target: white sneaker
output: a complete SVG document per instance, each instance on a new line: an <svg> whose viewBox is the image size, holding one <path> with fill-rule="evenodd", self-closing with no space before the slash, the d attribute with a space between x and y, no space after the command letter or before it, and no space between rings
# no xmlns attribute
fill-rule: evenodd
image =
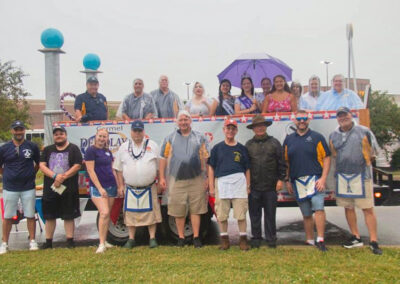
<svg viewBox="0 0 400 284"><path fill-rule="evenodd" d="M35 251L39 249L38 246L37 242L35 240L31 240L29 244L29 250L31 251Z"/></svg>
<svg viewBox="0 0 400 284"><path fill-rule="evenodd" d="M104 244L100 244L97 250L96 249L96 254L100 253L104 253L106 250L106 246Z"/></svg>
<svg viewBox="0 0 400 284"><path fill-rule="evenodd" d="M108 248L112 248L115 246L106 241L105 243L105 247Z"/></svg>
<svg viewBox="0 0 400 284"><path fill-rule="evenodd" d="M4 242L2 242L2 244L0 246L0 255L3 254L7 253L8 251L8 244Z"/></svg>

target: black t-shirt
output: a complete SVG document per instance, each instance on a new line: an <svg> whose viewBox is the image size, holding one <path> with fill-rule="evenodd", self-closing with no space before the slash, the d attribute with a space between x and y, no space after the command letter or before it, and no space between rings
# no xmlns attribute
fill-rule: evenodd
<svg viewBox="0 0 400 284"><path fill-rule="evenodd" d="M73 165L78 164L82 164L82 156L80 151L78 147L74 144L70 143L65 149L61 151L57 150L56 145L50 145L45 148L41 156L40 162L46 162L49 169L56 173L60 174L64 173L70 169ZM45 176L44 180L43 199L50 199L59 195L51 190L51 185L55 182L52 178ZM65 180L63 184L66 186L66 190L79 192L78 183L78 172L75 175Z"/></svg>
<svg viewBox="0 0 400 284"><path fill-rule="evenodd" d="M0 167L4 167L3 174L3 188L9 191L23 191L30 190L35 188L35 180L36 172L34 166L35 164L39 165L39 159L40 153L38 147L32 142L26 140L18 147L11 141L0 147Z"/></svg>
<svg viewBox="0 0 400 284"><path fill-rule="evenodd" d="M208 164L214 169L214 173L215 177L221 177L236 173L245 172L250 167L249 160L249 156L247 148L243 144L238 143L234 146L230 146L225 143L225 141L222 141L214 146L211 152L210 158L208 160Z"/></svg>

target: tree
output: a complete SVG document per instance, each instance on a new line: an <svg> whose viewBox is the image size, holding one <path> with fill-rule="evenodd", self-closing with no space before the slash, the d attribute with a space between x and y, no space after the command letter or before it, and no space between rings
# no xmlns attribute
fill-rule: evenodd
<svg viewBox="0 0 400 284"><path fill-rule="evenodd" d="M383 149L385 145L390 144L400 139L400 108L394 101L392 97L388 96L387 92L373 91L369 97L369 107L370 113L371 129L375 135L379 144Z"/></svg>
<svg viewBox="0 0 400 284"><path fill-rule="evenodd" d="M10 61L3 63L0 61L0 132L0 140L6 141L11 138L10 127L12 121L18 119L28 124L30 119L29 112L29 106L25 98L30 95L23 89L23 78L27 76L19 67L12 66L14 62Z"/></svg>

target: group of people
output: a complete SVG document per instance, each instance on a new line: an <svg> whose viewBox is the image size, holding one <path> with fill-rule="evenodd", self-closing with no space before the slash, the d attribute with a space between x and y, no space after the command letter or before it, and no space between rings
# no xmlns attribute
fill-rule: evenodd
<svg viewBox="0 0 400 284"><path fill-rule="evenodd" d="M345 106L351 109L363 109L363 103L357 94L344 87L345 83L344 76L339 74L333 77L331 89L325 92L321 92L320 80L318 76L312 76L309 80L309 92L302 94L302 85L296 81L292 81L290 88L284 76L278 75L272 79L265 77L261 81L262 92L255 92L252 78L244 76L241 80L241 92L239 96L232 96L231 91L231 82L227 79L221 80L217 99L207 97L204 86L199 82L194 82L192 98L183 105L178 95L169 88L169 81L167 76L163 75L159 77L159 88L149 93L144 92L144 81L138 78L133 80L133 92L124 98L117 112L117 117L124 120L137 119L166 118L175 118L180 109L185 109L193 116L231 115L282 112L295 112L300 109L309 111L334 110L341 106ZM108 118L107 98L98 92L99 82L96 77L89 77L87 81L87 91L77 96L74 106L76 122L86 122L90 120L104 120Z"/></svg>
<svg viewBox="0 0 400 284"><path fill-rule="evenodd" d="M260 247L262 240L262 216L264 220L265 239L269 247L275 248L277 244L276 223L277 194L285 187L295 196L303 217L307 245L314 246L324 252L328 250L324 238L325 228L324 193L332 155L336 158L335 174L337 186L336 199L337 205L345 208L345 214L352 236L343 246L347 248L359 247L363 245L357 226L355 207L362 209L370 238L369 246L375 254L382 254L377 241L377 224L374 208L373 188L371 176L371 161L373 157L373 134L369 129L354 123L350 109L346 107L338 107L337 114L338 128L330 134L328 144L321 134L310 129L308 113L304 110L297 110L295 119L296 131L285 138L283 145L267 133L267 128L273 123L260 114L255 115L248 127L255 135L242 146L235 138L238 132L238 121L228 117L223 125L224 140L218 143L210 150L205 136L192 128L192 115L186 110L179 110L176 117L177 128L165 138L160 146L145 135L145 125L140 119L132 121L130 138L120 146L114 157L108 147L109 134L106 128L98 128L94 144L87 149L84 160L90 179L90 195L100 214L99 223L99 244L96 253L103 253L110 246L106 241L112 205L115 197L124 197L124 221L129 230L129 238L124 247L128 249L135 247L135 227L147 226L150 234L149 247L154 248L158 246L155 236L157 225L162 219L157 196L168 189L168 215L174 216L179 238L176 246L182 247L186 245L184 232L186 216L190 215L194 248L203 247L200 234L201 216L207 212L207 189L210 196L215 196L215 211L220 229L221 250L229 250L228 219L231 207L238 224L240 237L239 246L241 250ZM4 187L3 192L4 206L3 239L0 249L0 254L7 253L12 221L20 198L28 224L30 250L37 250L38 246L35 240L35 172L40 168L45 175L42 203L46 240L43 249L51 248L57 218L63 219L68 247L74 247L74 219L80 215L79 205L78 172L82 164L83 158L77 146L68 142L66 129L60 125L53 128L54 144L46 147L41 155L36 145L24 139L25 125L20 121L15 121L11 126L12 140L0 147L0 166L3 176ZM252 237L248 245L246 217L248 211L250 216ZM317 231L316 239L314 235L314 223Z"/></svg>

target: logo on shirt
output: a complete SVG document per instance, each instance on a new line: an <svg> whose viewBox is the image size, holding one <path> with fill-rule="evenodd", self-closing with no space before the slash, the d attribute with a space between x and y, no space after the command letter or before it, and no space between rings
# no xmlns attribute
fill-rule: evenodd
<svg viewBox="0 0 400 284"><path fill-rule="evenodd" d="M311 143L309 142L313 142L313 140L311 136L308 136L305 140L305 141Z"/></svg>
<svg viewBox="0 0 400 284"><path fill-rule="evenodd" d="M236 162L240 162L241 160L241 153L236 151L232 152L234 153L234 161Z"/></svg>
<svg viewBox="0 0 400 284"><path fill-rule="evenodd" d="M23 149L22 151L25 158L28 159L32 158L33 153L32 152L30 149Z"/></svg>

